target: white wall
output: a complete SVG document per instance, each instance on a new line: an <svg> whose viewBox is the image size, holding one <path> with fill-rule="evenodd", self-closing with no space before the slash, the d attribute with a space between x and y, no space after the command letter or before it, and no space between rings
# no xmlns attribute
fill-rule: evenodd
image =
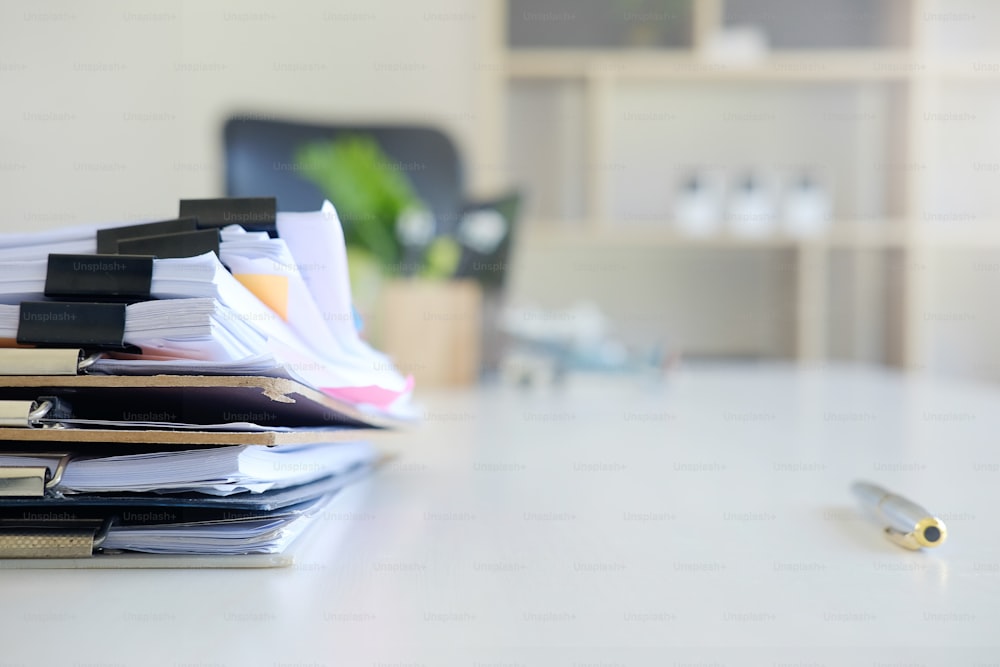
<svg viewBox="0 0 1000 667"><path fill-rule="evenodd" d="M471 183L482 191L505 185L501 150L507 113L500 93L501 71L490 42L500 34L498 4L487 0L303 0L281 4L272 0L181 0L174 2L5 0L0 13L0 232L50 228L76 223L173 216L178 198L217 195L222 191L221 123L231 112L318 120L425 121L451 131L466 159ZM654 248L601 248L586 245L575 252L543 245L521 248L512 285L515 298L560 307L577 298L595 298L608 310L624 337L644 343L661 337L698 352L743 350L775 355L789 350L789 260L779 253L698 255ZM946 252L928 261L927 336L923 344L932 371L1000 378L1000 321L994 315L997 291L995 250L978 255ZM996 164L997 103L987 94L997 87L975 81L946 87L942 109L975 111L979 126L945 127L928 141L928 180L923 203L930 211L969 212L980 222L993 222L997 209L997 171L976 169L979 162ZM980 24L996 25L997 8L985 0L930 3L924 18L931 47L959 51ZM583 184L572 182L550 196L549 209L575 208ZM557 106L554 121L569 141L582 124ZM993 45L988 30L972 41L976 50ZM941 173L964 175L957 183L933 177ZM552 112L553 108L527 105L527 113ZM706 285L715 285L716 298L706 299ZM948 19L934 20L935 12L950 12ZM873 331L859 339L873 340L883 334ZM517 121L511 131L525 132L525 124ZM859 217L873 206L857 204Z"/></svg>
<svg viewBox="0 0 1000 667"><path fill-rule="evenodd" d="M484 162L478 136L491 111L482 107L482 68L490 66L480 55L489 14L478 0L356 0L281 2L270 0L183 0L176 2L13 0L0 5L0 232L53 227L67 224L174 215L180 197L216 196L222 193L221 124L233 112L317 120L422 121L440 126L452 134L471 167Z"/></svg>

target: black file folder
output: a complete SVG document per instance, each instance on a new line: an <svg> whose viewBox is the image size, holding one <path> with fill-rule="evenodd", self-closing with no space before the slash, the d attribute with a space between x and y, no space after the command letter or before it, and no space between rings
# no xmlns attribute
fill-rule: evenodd
<svg viewBox="0 0 1000 667"><path fill-rule="evenodd" d="M0 348L0 401L36 401L42 397L52 397L69 404L74 418L118 422L174 422L190 430L192 425L214 426L231 422L250 422L261 427L383 429L409 426L413 420L369 411L288 377L282 377L280 368L272 369L275 375L235 374L227 366L225 374L197 373L198 366L189 374L142 374L128 375L84 374L99 362L102 352L89 353L81 348L62 348ZM48 432L47 437L85 440L85 436ZM0 440L22 438L19 434L9 435L0 427ZM152 436L145 442L169 442ZM26 422L17 425L26 428L34 425ZM280 444L275 440L259 444Z"/></svg>
<svg viewBox="0 0 1000 667"><path fill-rule="evenodd" d="M320 441L328 430L332 429L336 439L343 429L346 437L360 429L369 431L406 426L408 422L370 413L292 380L271 377L243 376L158 375L152 376L30 376L4 376L0 390L0 401L37 401L40 397L51 396L61 399L72 406L74 416L83 419L128 422L149 421L211 426L231 422L249 422L266 427L288 427L294 431L257 431L238 434L258 444L276 444ZM144 443L227 444L225 432L199 433L196 428L177 432L158 429L128 428L110 430L94 438L89 428L61 429L38 429L25 422L21 428L0 428L0 440L98 441L109 436L115 441L128 437Z"/></svg>

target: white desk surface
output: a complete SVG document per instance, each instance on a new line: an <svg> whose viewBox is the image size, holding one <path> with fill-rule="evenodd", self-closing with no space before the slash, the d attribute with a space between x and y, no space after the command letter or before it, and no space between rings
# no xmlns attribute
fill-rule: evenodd
<svg viewBox="0 0 1000 667"><path fill-rule="evenodd" d="M428 394L426 427L385 443L400 458L330 509L311 537L301 565L285 570L209 571L0 571L0 665L233 665L505 666L760 665L979 666L1000 664L1000 388L916 379L868 369L749 366L681 370L651 395L636 381L591 380L560 391L527 392L499 389ZM855 478L870 478L923 504L947 521L950 540L938 550L908 552L888 542L855 505L847 486Z"/></svg>

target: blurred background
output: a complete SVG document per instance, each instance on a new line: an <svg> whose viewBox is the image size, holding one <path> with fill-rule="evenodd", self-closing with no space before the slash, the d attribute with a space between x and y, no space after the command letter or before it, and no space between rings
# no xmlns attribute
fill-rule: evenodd
<svg viewBox="0 0 1000 667"><path fill-rule="evenodd" d="M983 0L310 0L293 3L240 0L156 2L41 0L0 4L0 232L34 231L76 224L171 218L179 199L255 193L273 175L281 209L318 209L326 190L312 178L312 192L287 183L310 177L293 157L301 147L268 144L273 124L303 126L320 138L353 128L418 128L438 130L447 143L432 149L409 137L379 140L387 169L409 181L434 214L438 232L456 236L469 213L500 211L511 246L486 250L464 272L483 288L483 307L466 293L438 298L439 310L417 309L410 317L450 328L467 308L486 311L483 346L471 355L499 366L499 342L489 339L505 307L523 308L512 333L561 343L581 337L616 343L619 354L582 360L624 364L682 353L685 357L863 362L960 377L1000 380L1000 45L1000 4Z"/></svg>

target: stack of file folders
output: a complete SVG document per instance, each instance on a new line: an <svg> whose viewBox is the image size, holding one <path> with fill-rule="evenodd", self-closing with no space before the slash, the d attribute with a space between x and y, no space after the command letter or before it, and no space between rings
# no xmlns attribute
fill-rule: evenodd
<svg viewBox="0 0 1000 667"><path fill-rule="evenodd" d="M360 337L351 300L343 232L332 204L310 213L277 213L274 199L182 200L178 219L137 224L78 227L51 232L0 235L0 563L10 567L253 567L291 564L303 533L343 496L342 490L375 467L379 455L367 439L373 431L410 424L415 414L409 403L414 383Z"/></svg>

